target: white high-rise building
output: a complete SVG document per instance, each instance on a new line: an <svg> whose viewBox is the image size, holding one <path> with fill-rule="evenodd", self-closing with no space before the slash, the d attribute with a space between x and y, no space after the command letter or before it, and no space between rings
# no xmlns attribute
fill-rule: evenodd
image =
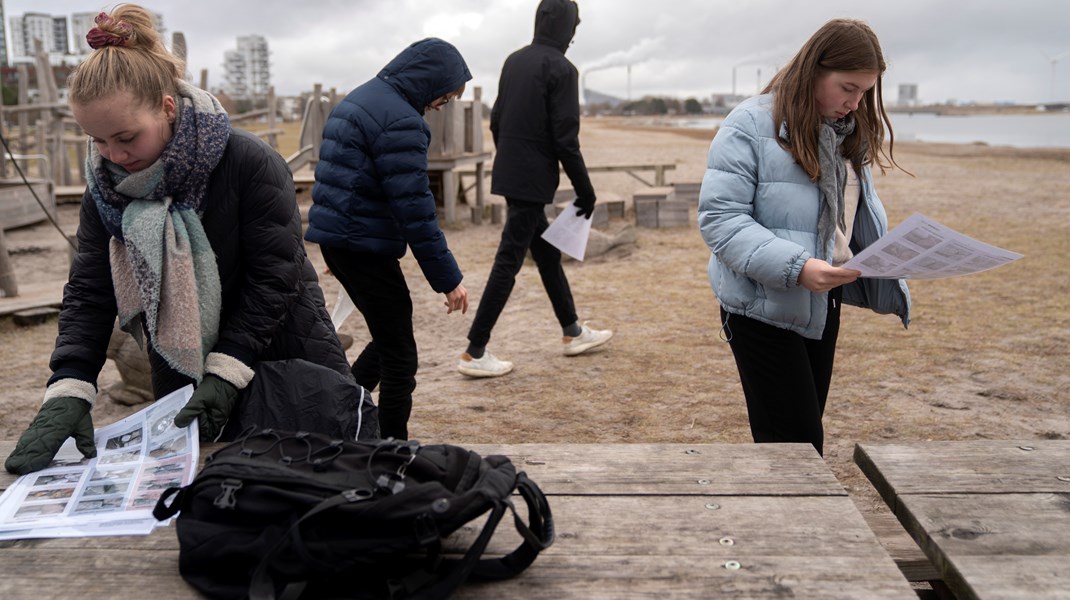
<svg viewBox="0 0 1070 600"><path fill-rule="evenodd" d="M5 14L2 1L0 1L0 66L6 67L11 64L9 58L7 41L8 37L7 28L2 25L5 23Z"/></svg>
<svg viewBox="0 0 1070 600"><path fill-rule="evenodd" d="M41 40L44 50L51 55L56 53L56 47L54 19L51 15L40 13L27 13L10 17L10 29L12 45L12 62L29 62L33 60L35 39ZM63 48L66 49L66 38L61 43Z"/></svg>
<svg viewBox="0 0 1070 600"><path fill-rule="evenodd" d="M270 66L268 44L265 38L259 35L250 35L237 37L237 49L226 51L224 57L224 90L227 95L235 99L248 99L266 96L270 83Z"/></svg>
<svg viewBox="0 0 1070 600"><path fill-rule="evenodd" d="M918 98L917 94L918 88L917 84L909 83L899 84L898 89L897 105L902 106L916 106L918 103Z"/></svg>
<svg viewBox="0 0 1070 600"><path fill-rule="evenodd" d="M72 13L71 20L71 29L73 37L73 53L79 55L88 55L92 50L86 40L86 36L91 29L95 26L95 18L98 13L86 12Z"/></svg>

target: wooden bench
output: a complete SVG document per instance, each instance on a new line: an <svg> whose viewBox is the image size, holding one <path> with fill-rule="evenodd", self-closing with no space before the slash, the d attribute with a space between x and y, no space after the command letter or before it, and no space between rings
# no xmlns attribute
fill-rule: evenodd
<svg viewBox="0 0 1070 600"><path fill-rule="evenodd" d="M917 597L822 459L811 446L800 444L542 444L468 445L482 455L505 454L547 493L556 524L556 541L525 573L510 581L465 584L455 598L583 598L669 597L686 598L893 598L913 600ZM25 540L0 543L0 597L12 600L51 597L113 598L134 592L159 599L199 597L178 574L178 542L171 526L144 536ZM490 554L504 554L520 542L514 529L502 526L491 541ZM455 552L479 532L479 519L457 533L446 545ZM0 443L0 454L6 457L14 443ZM0 474L0 487L9 486L14 477Z"/></svg>
<svg viewBox="0 0 1070 600"><path fill-rule="evenodd" d="M996 440L856 445L854 460L939 572L946 587L959 599L1003 598L1040 599L1070 598L1070 440L997 441Z"/></svg>

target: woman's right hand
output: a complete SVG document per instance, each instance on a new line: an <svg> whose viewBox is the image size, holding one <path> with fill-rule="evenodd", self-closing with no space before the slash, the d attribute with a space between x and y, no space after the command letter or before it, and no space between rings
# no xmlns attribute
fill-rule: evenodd
<svg viewBox="0 0 1070 600"><path fill-rule="evenodd" d="M861 275L861 271L836 267L820 259L810 258L805 262L798 279L798 284L815 293L824 293L836 287L853 282Z"/></svg>

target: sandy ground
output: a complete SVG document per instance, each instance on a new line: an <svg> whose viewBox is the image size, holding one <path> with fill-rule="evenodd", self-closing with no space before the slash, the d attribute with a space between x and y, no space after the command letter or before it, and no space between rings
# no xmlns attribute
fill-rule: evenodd
<svg viewBox="0 0 1070 600"><path fill-rule="evenodd" d="M855 443L969 439L1064 439L1070 437L1070 269L1070 151L906 144L897 147L896 157L915 177L897 171L877 180L892 225L917 211L977 238L1025 254L1024 259L987 273L952 279L912 282L913 322L905 331L896 318L852 308L845 309L837 364L825 420L827 462L863 511L887 510L851 459ZM492 442L751 442L744 403L729 347L719 338L717 304L704 277L708 252L697 232L693 209L690 228L638 229L637 242L584 262L565 264L580 316L596 328L614 328L616 335L603 351L570 359L561 354L560 332L533 265L524 268L489 346L494 353L517 364L514 373L494 380L470 380L454 371L476 306L466 315L446 315L441 297L430 291L411 256L403 259L414 301L420 368L410 431L416 440L462 444ZM584 120L582 142L588 165L676 163L670 182L700 181L711 132L641 127L634 121ZM57 321L23 329L0 318L0 435L11 440L26 426L40 403ZM63 279L68 265L65 244L53 229L39 225L6 233L19 282ZM488 224L446 227L447 238L463 270L471 299L477 303L489 271L501 228ZM643 184L621 173L593 176L599 194L627 199ZM98 427L133 410L103 398L94 411ZM357 313L341 329L356 339L350 359L369 338ZM59 219L69 233L76 227L74 206L63 206ZM322 279L329 305L336 299L338 283L327 275ZM110 361L100 379L101 389L119 379ZM308 252L321 271L323 265L316 246ZM630 220L614 220L613 231L629 226Z"/></svg>

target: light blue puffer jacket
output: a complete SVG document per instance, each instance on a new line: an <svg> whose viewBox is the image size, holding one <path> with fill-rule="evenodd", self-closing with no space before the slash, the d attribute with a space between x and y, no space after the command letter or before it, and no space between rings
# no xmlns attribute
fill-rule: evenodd
<svg viewBox="0 0 1070 600"><path fill-rule="evenodd" d="M708 266L709 281L722 307L729 313L742 315L819 340L825 327L828 294L814 294L797 283L803 264L812 257L831 262L834 242L832 238L818 248L817 227L821 198L820 191L793 157L778 144L772 116L773 95L761 95L741 103L725 119L711 145L700 193L698 221L700 231L712 254ZM910 296L904 280L860 279L844 287L843 302L900 317L905 327L909 322ZM867 166L861 176L862 193L853 228L852 248L857 253L880 238L887 230L887 216L873 186L872 176Z"/></svg>

